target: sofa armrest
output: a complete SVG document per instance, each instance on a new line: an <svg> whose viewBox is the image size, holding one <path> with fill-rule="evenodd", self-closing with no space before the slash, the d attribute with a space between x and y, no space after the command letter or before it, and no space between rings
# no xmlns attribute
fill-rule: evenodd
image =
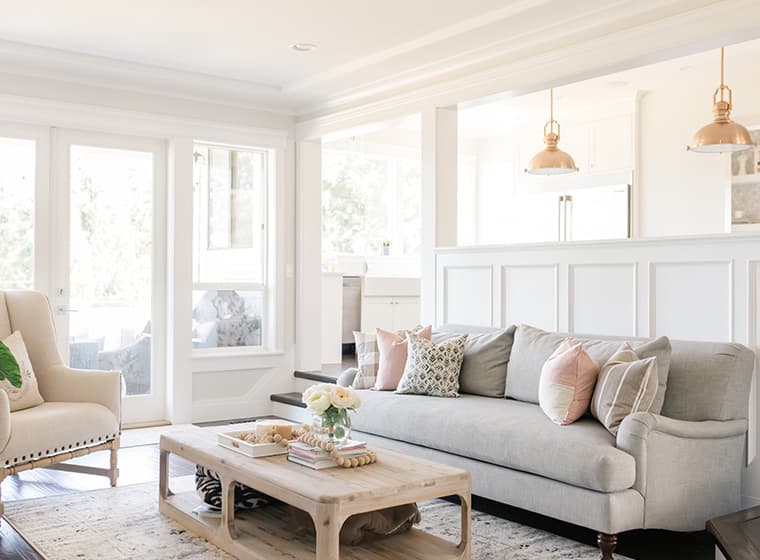
<svg viewBox="0 0 760 560"><path fill-rule="evenodd" d="M51 367L49 377L42 395L45 401L58 402L88 402L100 404L111 410L119 421L121 421L121 372L117 371L82 370L74 369L61 365Z"/></svg>
<svg viewBox="0 0 760 560"><path fill-rule="evenodd" d="M636 478L634 486L645 498L645 528L651 527L683 531L702 530L707 519L739 509L741 501L740 483L747 424L747 420L711 421L697 422L678 420L650 413L636 413L624 418L617 435L617 447L633 456L636 462Z"/></svg>
<svg viewBox="0 0 760 560"><path fill-rule="evenodd" d="M4 450L9 441L11 432L11 423L10 402L7 394L4 390L0 389L0 453Z"/></svg>
<svg viewBox="0 0 760 560"><path fill-rule="evenodd" d="M341 373L336 380L336 384L343 387L351 387L353 384L355 378L359 371L359 369L355 368L348 368Z"/></svg>

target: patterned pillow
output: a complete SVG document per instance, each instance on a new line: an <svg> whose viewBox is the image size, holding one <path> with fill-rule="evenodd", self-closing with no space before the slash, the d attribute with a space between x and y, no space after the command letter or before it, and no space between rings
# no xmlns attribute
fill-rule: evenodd
<svg viewBox="0 0 760 560"><path fill-rule="evenodd" d="M629 344L625 342L602 368L591 402L591 413L615 436L620 424L627 415L637 412L646 412L651 410L658 388L658 372L656 356L640 360Z"/></svg>
<svg viewBox="0 0 760 560"><path fill-rule="evenodd" d="M379 360L379 354L377 342L377 337L375 333L365 333L354 331L353 333L356 349L358 372L354 378L352 385L353 389L369 389L374 387L377 375Z"/></svg>
<svg viewBox="0 0 760 560"><path fill-rule="evenodd" d="M459 383L459 377L464 355L464 351L467 335L458 336L438 344L410 332L407 337L408 343L408 355L403 375L396 389L396 393L408 393L444 397L458 397Z"/></svg>
<svg viewBox="0 0 760 560"><path fill-rule="evenodd" d="M221 509L222 505L222 495L220 478L217 473L200 465L196 465L195 482L197 491L203 502L208 505L217 509ZM270 498L266 495L236 481L234 492L235 510L240 510L253 509L268 504Z"/></svg>
<svg viewBox="0 0 760 560"><path fill-rule="evenodd" d="M36 377L27 350L20 332L16 331L0 342L0 351L3 355L3 368L13 360L18 367L22 383L19 388L14 387L6 375L0 383L0 390L6 391L10 402L10 411L13 412L41 405L44 401L40 393Z"/></svg>

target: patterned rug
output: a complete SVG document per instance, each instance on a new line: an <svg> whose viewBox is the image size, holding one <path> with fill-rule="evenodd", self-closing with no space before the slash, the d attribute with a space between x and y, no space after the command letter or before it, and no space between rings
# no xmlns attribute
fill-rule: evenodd
<svg viewBox="0 0 760 560"><path fill-rule="evenodd" d="M232 560L230 556L163 517L157 510L157 487L155 482L69 495L6 503L6 516L20 532L50 560L132 560L136 558L149 558L153 560ZM472 522L473 560L566 560L599 560L597 549L543 531L474 511ZM460 520L458 506L441 500L421 504L423 519L420 528L453 541L457 540ZM621 555L615 559L626 560Z"/></svg>

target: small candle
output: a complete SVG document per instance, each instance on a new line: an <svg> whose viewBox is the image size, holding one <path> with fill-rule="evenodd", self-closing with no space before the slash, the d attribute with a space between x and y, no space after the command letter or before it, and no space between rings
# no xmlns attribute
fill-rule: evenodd
<svg viewBox="0 0 760 560"><path fill-rule="evenodd" d="M264 438L278 434L285 439L292 439L293 426L292 424L274 420L261 420L256 422L256 433L259 438Z"/></svg>

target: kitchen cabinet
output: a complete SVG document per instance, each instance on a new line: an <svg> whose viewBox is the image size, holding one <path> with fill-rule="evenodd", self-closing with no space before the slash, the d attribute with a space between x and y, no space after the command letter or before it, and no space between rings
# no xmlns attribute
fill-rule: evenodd
<svg viewBox="0 0 760 560"><path fill-rule="evenodd" d="M420 315L419 278L381 278L365 277L362 288L362 301L361 328L362 332L373 332L378 328L391 331L410 329L418 325Z"/></svg>

